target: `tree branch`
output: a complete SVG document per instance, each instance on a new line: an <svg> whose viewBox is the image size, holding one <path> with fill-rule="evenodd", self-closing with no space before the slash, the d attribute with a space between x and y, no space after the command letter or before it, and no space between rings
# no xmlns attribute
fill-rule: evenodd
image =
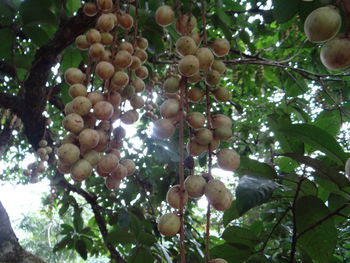
<svg viewBox="0 0 350 263"><path fill-rule="evenodd" d="M90 205L94 214L95 219L97 223L105 244L110 253L111 259L116 260L117 263L126 263L126 262L121 256L118 252L113 245L106 240L108 233L107 227L104 219L101 213L102 208L98 204L96 196L94 196L82 189L75 186L71 184L65 179L63 175L57 172L56 178L54 178L59 180L60 181L56 184L63 187L68 190L76 193L83 197Z"/></svg>

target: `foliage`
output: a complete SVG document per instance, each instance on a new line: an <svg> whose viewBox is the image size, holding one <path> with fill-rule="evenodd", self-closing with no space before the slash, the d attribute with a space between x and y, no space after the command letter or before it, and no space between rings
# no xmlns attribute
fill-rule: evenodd
<svg viewBox="0 0 350 263"><path fill-rule="evenodd" d="M321 63L319 57L319 45L308 42L303 33L303 22L308 14L317 7L336 2L329 0L301 1L208 0L207 23L209 41L218 36L224 36L230 41L232 50L227 60L228 71L220 84L232 91L232 100L224 104L212 103L212 108L234 119L234 139L221 145L235 148L241 155L241 167L227 179L236 199L230 209L224 213L213 213L211 244L211 255L224 258L230 262L291 262L291 257L300 262L346 262L349 258L349 206L350 182L344 174L344 166L349 154L348 129L350 114L349 94L349 74L345 72L329 72ZM57 184L54 165L43 175L51 180L56 196L45 204L61 217L59 238L54 240L53 256L44 255L50 262L66 261L75 249L83 259L105 257L110 255L104 241L110 242L127 262L179 262L178 237L170 238L162 237L156 228L156 218L170 210L163 204L169 185L177 184L178 162L177 134L170 141L160 141L149 136L149 119L142 118L137 127L136 134L129 138L124 155L138 163L138 172L129 178L119 191L106 190L102 177L92 176L84 183L74 183L76 191ZM21 85L31 71L31 64L38 48L48 43L67 16L74 16L80 7L79 0L16 0L0 2L0 33L2 41L0 48L0 62L16 70L10 74L0 67L0 89L8 94L19 95ZM139 23L143 35L149 39L149 71L157 73L162 81L167 71L159 56L169 50L178 37L173 25L167 30L168 38L163 38L163 30L154 23L154 13L160 2L140 0ZM187 262L203 262L205 237L204 209L198 206L202 201L191 200L185 210ZM32 150L21 127L14 127L16 131L9 143L3 158L8 165L1 179L27 183L30 179L22 175L21 159ZM53 96L60 101L68 102L68 86L60 80L65 69L87 61L86 53L80 51L72 44L63 51L46 84L47 88L58 87L60 91ZM23 222L24 229L37 234L22 243L25 247L32 248L37 244L36 254L51 248L39 241L46 233L40 229L48 219L41 217L39 222L35 216ZM61 122L63 115L57 104L50 99L45 110L53 122L50 128L53 138L58 141L62 134ZM107 223L108 234L104 239L96 217L80 190L96 197L99 212ZM193 1L193 11L201 25L200 1ZM14 117L1 110L1 129ZM200 159L197 174L205 171L207 163ZM189 10L188 1L182 0L184 10ZM204 108L196 105L193 109L204 112ZM155 85L154 92L161 91L161 86ZM129 11L135 15L132 5ZM164 1L173 6L173 1Z"/></svg>

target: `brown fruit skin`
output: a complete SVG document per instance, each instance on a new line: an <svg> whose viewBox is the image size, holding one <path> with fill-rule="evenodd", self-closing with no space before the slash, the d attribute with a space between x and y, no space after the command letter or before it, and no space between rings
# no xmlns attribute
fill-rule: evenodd
<svg viewBox="0 0 350 263"><path fill-rule="evenodd" d="M221 197L219 201L211 203L211 204L216 210L220 211L224 211L228 210L231 206L232 202L232 197L233 199L232 193L226 188L223 194L221 194Z"/></svg>
<svg viewBox="0 0 350 263"><path fill-rule="evenodd" d="M111 103L104 101L100 101L95 104L93 108L93 113L95 117L99 120L108 120L113 115L114 109Z"/></svg>
<svg viewBox="0 0 350 263"><path fill-rule="evenodd" d="M90 111L92 107L92 105L90 101L87 97L83 96L78 96L74 98L72 102L73 111L81 116L87 115Z"/></svg>
<svg viewBox="0 0 350 263"><path fill-rule="evenodd" d="M78 137L81 148L82 147L85 149L91 149L97 146L98 143L100 138L98 133L96 130L88 128L81 131Z"/></svg>
<svg viewBox="0 0 350 263"><path fill-rule="evenodd" d="M196 131L195 132L195 136L194 138L198 144L205 146L209 146L208 145L213 139L213 135L212 131L206 128L202 128Z"/></svg>
<svg viewBox="0 0 350 263"><path fill-rule="evenodd" d="M198 58L192 55L186 55L188 56L184 56L179 62L179 64L178 66L180 74L186 77L189 77L195 74L199 71L199 63Z"/></svg>
<svg viewBox="0 0 350 263"><path fill-rule="evenodd" d="M57 166L58 171L64 174L69 174L71 169L71 165L66 164L62 162L59 160L58 159Z"/></svg>
<svg viewBox="0 0 350 263"><path fill-rule="evenodd" d="M161 120L157 120L154 124L153 133L157 138L162 139L166 139L170 137L174 134L175 130L175 126L172 123L172 121L165 119L159 119Z"/></svg>
<svg viewBox="0 0 350 263"><path fill-rule="evenodd" d="M188 176L185 181L185 188L189 196L193 198L199 198L204 195L206 181L202 176L194 175L190 175L192 176Z"/></svg>
<svg viewBox="0 0 350 263"><path fill-rule="evenodd" d="M194 55L195 54L197 50L197 46L195 42L191 37L187 36L181 36L176 42L176 51L182 56L190 55Z"/></svg>
<svg viewBox="0 0 350 263"><path fill-rule="evenodd" d="M120 161L120 164L124 165L127 169L127 176L129 176L133 174L136 170L136 166L134 162L135 161L133 161L129 159L124 159Z"/></svg>
<svg viewBox="0 0 350 263"><path fill-rule="evenodd" d="M180 80L178 77L174 77L172 76L168 78L164 81L163 88L165 91L166 92L170 93L174 93L178 91L179 90Z"/></svg>
<svg viewBox="0 0 350 263"><path fill-rule="evenodd" d="M85 80L85 75L80 69L76 68L68 68L65 72L64 76L66 83L70 85L79 84L83 84Z"/></svg>
<svg viewBox="0 0 350 263"><path fill-rule="evenodd" d="M219 126L226 126L230 128L232 127L232 120L227 116L223 114L214 114L216 115L212 115L212 127L215 128Z"/></svg>
<svg viewBox="0 0 350 263"><path fill-rule="evenodd" d="M214 95L216 100L219 102L225 102L230 100L231 95L229 90L225 88L219 87L212 91L213 95Z"/></svg>
<svg viewBox="0 0 350 263"><path fill-rule="evenodd" d="M208 71L212 65L214 61L214 56L211 50L207 48L200 48L196 51L195 55L198 59L199 60L200 70Z"/></svg>
<svg viewBox="0 0 350 263"><path fill-rule="evenodd" d="M115 170L119 164L119 159L116 155L109 153L111 154L106 154L104 157L103 155L99 161L98 165L102 172L106 173L110 173L113 172L114 168Z"/></svg>
<svg viewBox="0 0 350 263"><path fill-rule="evenodd" d="M99 153L93 150L91 150L87 151L83 156L83 159L87 160L91 165L91 166L95 168L97 165L100 159L100 157Z"/></svg>
<svg viewBox="0 0 350 263"><path fill-rule="evenodd" d="M78 147L76 145L69 143L67 143L60 146L57 151L57 154L60 162L64 163L66 165L72 165L79 160L80 155L80 151Z"/></svg>
<svg viewBox="0 0 350 263"><path fill-rule="evenodd" d="M226 66L223 61L219 60L214 60L213 64L211 65L211 69L214 70L215 70L221 74L221 75L225 73L226 69Z"/></svg>
<svg viewBox="0 0 350 263"><path fill-rule="evenodd" d="M84 159L80 159L72 166L71 171L71 177L74 181L79 182L80 182L86 179L90 176L92 171L92 167L90 163L86 160Z"/></svg>
<svg viewBox="0 0 350 263"><path fill-rule="evenodd" d="M114 73L112 80L112 82L118 86L123 87L125 87L129 82L129 77L127 73L123 71L118 71Z"/></svg>
<svg viewBox="0 0 350 263"><path fill-rule="evenodd" d="M186 35L192 33L197 24L197 19L192 15L191 14L190 18L188 14L184 14L177 18L175 27L177 32L182 35Z"/></svg>
<svg viewBox="0 0 350 263"><path fill-rule="evenodd" d="M96 2L99 9L101 9L103 11L107 11L112 9L113 7L113 1L111 0L97 0Z"/></svg>
<svg viewBox="0 0 350 263"><path fill-rule="evenodd" d="M108 13L110 14L102 14L98 19L96 23L96 28L97 28L102 31L108 32L112 30L115 26L115 23L116 19L114 14Z"/></svg>
<svg viewBox="0 0 350 263"><path fill-rule="evenodd" d="M128 51L124 50L120 50L116 55L113 61L114 66L118 67L116 68L124 69L130 66L132 62L132 57L130 53Z"/></svg>
<svg viewBox="0 0 350 263"><path fill-rule="evenodd" d="M139 109L143 108L145 103L143 98L140 96L136 95L134 96L130 99L130 103L134 110L135 109Z"/></svg>
<svg viewBox="0 0 350 263"><path fill-rule="evenodd" d="M199 32L192 32L189 36L194 40L197 46L199 46L201 42L201 37Z"/></svg>
<svg viewBox="0 0 350 263"><path fill-rule="evenodd" d="M144 50L148 48L148 40L146 38L140 37L137 39L137 47Z"/></svg>
<svg viewBox="0 0 350 263"><path fill-rule="evenodd" d="M205 123L205 117L202 113L198 112L191 112L186 115L186 120L189 126L195 129L203 128Z"/></svg>
<svg viewBox="0 0 350 263"><path fill-rule="evenodd" d="M229 171L233 171L239 167L240 161L240 157L236 151L229 149L221 149L217 154L217 158L218 164L221 169Z"/></svg>
<svg viewBox="0 0 350 263"><path fill-rule="evenodd" d="M201 145L197 143L194 139L190 139L188 143L187 144L187 151L190 155L194 156L198 156L203 153L207 151L208 150L208 146Z"/></svg>
<svg viewBox="0 0 350 263"><path fill-rule="evenodd" d="M145 88L145 83L142 79L138 78L136 78L132 81L132 85L135 89L135 92L138 93L143 92Z"/></svg>
<svg viewBox="0 0 350 263"><path fill-rule="evenodd" d="M208 86L213 87L217 85L218 84L219 84L221 77L220 73L215 70L211 70L207 72L206 76L205 81Z"/></svg>
<svg viewBox="0 0 350 263"><path fill-rule="evenodd" d="M161 234L165 236L170 237L176 235L180 230L180 226L181 224L179 216L178 216L174 213L168 213L161 216L158 221L158 229Z"/></svg>
<svg viewBox="0 0 350 263"><path fill-rule="evenodd" d="M169 189L166 196L166 200L171 207L175 209L179 209L180 208L181 190L180 185L175 185ZM188 200L188 194L185 189L183 193L183 205L186 205Z"/></svg>
<svg viewBox="0 0 350 263"><path fill-rule="evenodd" d="M170 6L164 5L165 6L160 6L156 11L155 15L155 19L157 24L163 27L169 26L173 22L175 15L174 11L173 10Z"/></svg>
<svg viewBox="0 0 350 263"><path fill-rule="evenodd" d="M104 56L105 52L104 46L102 44L98 43L95 43L91 45L89 49L89 55L94 61L98 61L99 60Z"/></svg>
<svg viewBox="0 0 350 263"><path fill-rule="evenodd" d="M101 35L101 43L108 46L113 44L113 35L111 33L107 32L102 32Z"/></svg>
<svg viewBox="0 0 350 263"><path fill-rule="evenodd" d="M85 35L80 35L76 37L75 41L75 45L76 45L78 49L83 50L87 50L90 46L90 44L89 44Z"/></svg>
<svg viewBox="0 0 350 263"><path fill-rule="evenodd" d="M223 197L224 196L227 189L223 182L217 179L211 179L205 186L205 191L204 193L210 203L216 203L220 202Z"/></svg>
<svg viewBox="0 0 350 263"><path fill-rule="evenodd" d="M135 51L134 56L138 57L140 60L142 64L146 62L148 58L148 55L146 51L139 48L138 47Z"/></svg>
<svg viewBox="0 0 350 263"><path fill-rule="evenodd" d="M134 23L133 18L131 15L127 14L121 14L123 15L119 15L118 18L119 26L124 29L127 30L131 29Z"/></svg>
<svg viewBox="0 0 350 263"><path fill-rule="evenodd" d="M188 82L191 83L196 83L201 80L202 80L202 77L199 71L190 77L188 77Z"/></svg>
<svg viewBox="0 0 350 263"><path fill-rule="evenodd" d="M188 91L187 95L189 100L196 103L197 102L199 102L204 96L204 92L200 89L196 87L193 88L192 88Z"/></svg>
<svg viewBox="0 0 350 263"><path fill-rule="evenodd" d="M136 70L140 68L142 64L140 59L136 56L132 56L132 62L130 66L129 65L129 69L134 70Z"/></svg>
<svg viewBox="0 0 350 263"><path fill-rule="evenodd" d="M81 116L75 113L70 113L63 119L62 124L65 130L69 131L73 133L79 133L84 127L84 122Z"/></svg>
<svg viewBox="0 0 350 263"><path fill-rule="evenodd" d="M127 175L127 169L124 165L120 164L111 172L111 177L116 178L114 179L120 180L124 179Z"/></svg>
<svg viewBox="0 0 350 263"><path fill-rule="evenodd" d="M87 97L91 102L93 106L98 102L103 101L104 101L104 96L102 92L98 91L92 91L94 92L89 92L87 95Z"/></svg>
<svg viewBox="0 0 350 263"><path fill-rule="evenodd" d="M120 51L122 50L127 51L131 54L135 53L134 52L134 48L133 45L129 42L123 41L125 42L120 43L118 47L119 52Z"/></svg>
<svg viewBox="0 0 350 263"><path fill-rule="evenodd" d="M168 99L161 104L160 109L160 113L163 118L171 118L177 115L179 111L180 107L179 101L175 99Z"/></svg>
<svg viewBox="0 0 350 263"><path fill-rule="evenodd" d="M115 71L114 66L110 63L105 61L101 61L96 65L95 72L100 79L105 80L106 80L112 77Z"/></svg>
<svg viewBox="0 0 350 263"><path fill-rule="evenodd" d="M138 78L142 79L146 79L148 77L149 73L148 69L146 68L148 67L142 66L140 67L135 70L135 74Z"/></svg>
<svg viewBox="0 0 350 263"><path fill-rule="evenodd" d="M331 70L339 70L347 68L350 64L350 41L349 37L347 37L343 35L338 35L338 36L328 41L322 46L320 56L322 64L326 67Z"/></svg>
<svg viewBox="0 0 350 263"><path fill-rule="evenodd" d="M223 39L217 39L213 42L212 46L214 53L217 57L221 57L227 55L229 52L230 48L230 44L226 39L222 38Z"/></svg>
<svg viewBox="0 0 350 263"><path fill-rule="evenodd" d="M70 97L74 98L78 96L85 96L87 95L87 91L86 86L85 86L81 84L75 84L71 86L70 87L68 92L70 96Z"/></svg>
<svg viewBox="0 0 350 263"><path fill-rule="evenodd" d="M91 2L86 2L88 3L85 3L83 7L83 11L86 16L90 16L91 17L96 15L98 10L97 11L97 7L96 4Z"/></svg>
<svg viewBox="0 0 350 263"><path fill-rule="evenodd" d="M107 189L111 190L115 190L119 188L121 181L112 177L113 176L107 176L105 180L105 185Z"/></svg>
<svg viewBox="0 0 350 263"><path fill-rule="evenodd" d="M130 125L134 123L139 120L139 115L137 111L133 110L130 110L124 113L124 114L120 116L120 120L125 124Z"/></svg>
<svg viewBox="0 0 350 263"><path fill-rule="evenodd" d="M338 33L341 26L341 17L338 9L334 6L330 5L322 7L316 9L309 14L304 23L304 31L309 41L315 43L319 43L324 42L331 39Z"/></svg>
<svg viewBox="0 0 350 263"><path fill-rule="evenodd" d="M224 126L219 126L215 128L214 133L214 138L219 139L217 140L222 140L224 141L230 139L232 136L232 129L230 127Z"/></svg>
<svg viewBox="0 0 350 263"><path fill-rule="evenodd" d="M89 29L91 30L87 31L86 35L86 39L89 44L92 45L92 44L101 42L101 35L99 31L95 29Z"/></svg>

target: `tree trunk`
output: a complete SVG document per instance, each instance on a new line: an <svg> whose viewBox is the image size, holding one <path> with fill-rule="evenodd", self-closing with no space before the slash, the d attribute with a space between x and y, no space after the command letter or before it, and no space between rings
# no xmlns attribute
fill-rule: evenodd
<svg viewBox="0 0 350 263"><path fill-rule="evenodd" d="M0 203L0 263L44 263L44 261L36 256L33 255L21 247L15 234L13 230L7 213L1 202Z"/></svg>

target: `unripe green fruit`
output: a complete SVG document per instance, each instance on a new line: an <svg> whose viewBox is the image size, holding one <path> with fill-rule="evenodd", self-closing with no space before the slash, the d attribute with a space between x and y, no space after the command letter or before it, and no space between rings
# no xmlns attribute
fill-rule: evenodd
<svg viewBox="0 0 350 263"><path fill-rule="evenodd" d="M304 26L304 31L306 35L310 42L317 43L324 42L334 37L338 32L341 26L341 17L337 8L334 6L328 5L330 6L321 7L316 9L308 15L305 21Z"/></svg>
<svg viewBox="0 0 350 263"><path fill-rule="evenodd" d="M221 74L224 74L226 70L226 66L225 66L224 62L223 62L220 60L214 60L213 64L211 65L211 69L214 70L215 70Z"/></svg>
<svg viewBox="0 0 350 263"><path fill-rule="evenodd" d="M231 96L231 94L229 90L225 88L219 87L212 91L213 95L214 95L216 100L219 102L225 102L230 100Z"/></svg>
<svg viewBox="0 0 350 263"><path fill-rule="evenodd" d="M212 87L217 85L220 81L221 77L220 73L215 70L211 70L207 72L205 81L207 85Z"/></svg>
<svg viewBox="0 0 350 263"><path fill-rule="evenodd" d="M211 131L209 129L205 128L201 128L195 132L195 138L196 142L200 144L201 145L207 146L213 139L213 135Z"/></svg>
<svg viewBox="0 0 350 263"><path fill-rule="evenodd" d="M181 223L180 220L179 216L173 213L167 213L169 214L165 214L160 217L158 223L158 229L161 234L168 237L176 235L179 232Z"/></svg>

